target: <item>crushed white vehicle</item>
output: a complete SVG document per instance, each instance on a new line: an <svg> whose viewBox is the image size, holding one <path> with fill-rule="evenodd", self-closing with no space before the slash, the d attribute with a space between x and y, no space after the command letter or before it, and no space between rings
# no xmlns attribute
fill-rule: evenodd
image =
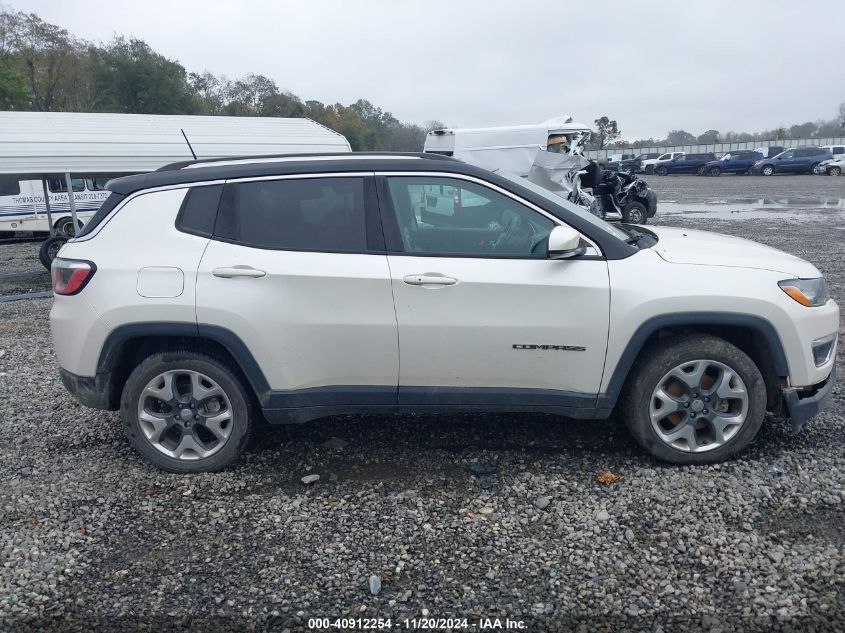
<svg viewBox="0 0 845 633"><path fill-rule="evenodd" d="M585 145L591 134L590 127L567 116L550 119L540 124L484 128L466 128L440 129L428 132L424 148L425 152L453 157L495 172L502 171L521 176L586 209L602 219L621 218L624 223L644 224L656 213L657 197L644 181L629 173L603 169L599 164L583 155Z"/></svg>

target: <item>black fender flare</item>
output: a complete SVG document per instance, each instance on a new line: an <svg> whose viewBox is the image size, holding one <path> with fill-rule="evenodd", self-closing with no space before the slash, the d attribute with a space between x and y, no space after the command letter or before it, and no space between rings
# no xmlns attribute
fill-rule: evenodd
<svg viewBox="0 0 845 633"><path fill-rule="evenodd" d="M649 337L659 330L666 328L713 326L729 326L747 328L760 335L767 347L776 373L781 378L789 375L788 365L782 343L773 325L767 320L757 315L711 312L686 312L655 316L640 325L628 342L613 371L606 391L598 395L597 407L613 407L621 393L631 369Z"/></svg>
<svg viewBox="0 0 845 633"><path fill-rule="evenodd" d="M109 376L120 361L120 351L124 343L133 339L153 337L172 337L202 339L209 339L219 344L228 351L248 381L259 401L263 406L270 393L269 383L254 357L242 340L230 330L218 326L181 322L145 322L127 324L117 327L109 333L101 350L97 366L97 375Z"/></svg>

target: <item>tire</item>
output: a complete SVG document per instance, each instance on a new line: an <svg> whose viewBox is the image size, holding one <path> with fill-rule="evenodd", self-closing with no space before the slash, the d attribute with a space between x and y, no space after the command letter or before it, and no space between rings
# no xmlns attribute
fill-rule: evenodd
<svg viewBox="0 0 845 633"><path fill-rule="evenodd" d="M837 166L834 166L827 169L827 174L831 176L839 176L841 173L841 168Z"/></svg>
<svg viewBox="0 0 845 633"><path fill-rule="evenodd" d="M645 167L643 171L646 174L650 174L654 173L654 167L653 165L649 165Z"/></svg>
<svg viewBox="0 0 845 633"><path fill-rule="evenodd" d="M646 206L639 202L631 202L622 210L622 219L624 223L637 224L643 225L647 224L648 219Z"/></svg>
<svg viewBox="0 0 845 633"><path fill-rule="evenodd" d="M819 164L820 163L815 163L810 166L808 173L811 175L816 175L816 169L818 168Z"/></svg>
<svg viewBox="0 0 845 633"><path fill-rule="evenodd" d="M74 230L72 217L62 217L54 225L56 230L59 235L63 235L67 237L73 237L77 232ZM78 228L82 228L83 225L81 221L77 220L77 224Z"/></svg>
<svg viewBox="0 0 845 633"><path fill-rule="evenodd" d="M61 247L68 241L69 237L62 234L60 234L46 239L41 245L39 249L39 260L47 270L51 270L51 265Z"/></svg>
<svg viewBox="0 0 845 633"><path fill-rule="evenodd" d="M654 173L660 176L666 176L668 173L667 167L661 166L654 169Z"/></svg>
<svg viewBox="0 0 845 633"><path fill-rule="evenodd" d="M709 175L714 177L718 177L721 173L721 169L718 167L711 167L709 171Z"/></svg>
<svg viewBox="0 0 845 633"><path fill-rule="evenodd" d="M770 165L765 165L760 169L760 173L764 176L772 176L775 172L774 166Z"/></svg>
<svg viewBox="0 0 845 633"><path fill-rule="evenodd" d="M753 440L761 428L765 413L767 396L764 378L755 363L743 352L723 339L709 335L687 335L668 338L643 352L635 364L621 400L626 425L637 442L657 459L675 464L702 464L722 461L738 453ZM664 382L670 372L679 370L686 376L686 368L703 368L716 373L715 379L706 372L695 392L691 393L688 385L677 379L677 384ZM714 409L726 407L728 414L732 408L745 415L741 423L722 427L725 434L722 444L714 434L715 424L710 424L708 415L717 421L727 419ZM659 416L661 399L657 394L658 387L664 388L664 400L673 406L685 398L687 402L677 405L679 410L653 422L652 415ZM721 379L728 376L732 386L744 385L744 392L728 387L726 392L733 396L707 403L705 399L712 398L716 388L722 389ZM678 436L671 444L660 436L655 427L661 428L662 432ZM684 437L690 434L697 452L687 450L694 446ZM695 370L685 379L695 383ZM702 390L705 379L713 382ZM674 397L669 390L675 389Z"/></svg>
<svg viewBox="0 0 845 633"><path fill-rule="evenodd" d="M185 350L178 350L153 354L140 363L130 374L123 389L120 408L125 432L133 447L150 462L164 470L175 473L215 472L226 468L238 459L248 444L255 425L252 401L243 381L227 363L211 356ZM154 382L161 378L161 385L165 385L169 374L170 394L177 396L166 401L152 395L148 389L155 390ZM167 387L159 387L162 393L167 393ZM198 389L204 390L207 395L198 394Z"/></svg>
<svg viewBox="0 0 845 633"><path fill-rule="evenodd" d="M696 175L700 175L698 176L704 175L705 171L705 170L704 166L701 166L696 169Z"/></svg>

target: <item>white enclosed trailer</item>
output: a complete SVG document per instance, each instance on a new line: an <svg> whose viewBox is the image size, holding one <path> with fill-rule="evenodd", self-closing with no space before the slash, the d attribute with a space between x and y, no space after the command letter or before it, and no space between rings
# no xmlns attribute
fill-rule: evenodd
<svg viewBox="0 0 845 633"><path fill-rule="evenodd" d="M60 225L72 229L74 223L65 219L78 212L81 224L96 211L108 195L103 186L110 177L152 171L167 164L184 160L264 155L350 152L351 148L345 137L309 119L296 118L200 116L84 113L0 112L0 233L14 231L51 231Z"/></svg>

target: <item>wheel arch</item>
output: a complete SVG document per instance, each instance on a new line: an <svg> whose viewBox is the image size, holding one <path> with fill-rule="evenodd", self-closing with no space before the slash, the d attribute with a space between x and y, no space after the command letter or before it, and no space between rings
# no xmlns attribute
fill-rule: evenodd
<svg viewBox="0 0 845 633"><path fill-rule="evenodd" d="M215 326L184 323L136 323L120 326L111 332L104 343L97 363L97 375L109 377L108 400L110 410L118 410L122 390L128 376L137 365L151 354L178 349L186 349L210 355L229 365L244 381L261 406L270 392L268 383L257 362L241 339L227 329Z"/></svg>
<svg viewBox="0 0 845 633"><path fill-rule="evenodd" d="M770 322L760 316L725 313L696 312L662 315L654 317L641 324L629 341L614 368L606 390L598 395L597 406L614 407L632 374L632 369L643 352L650 344L674 336L697 333L708 334L720 337L739 348L753 360L763 375L767 390L767 407L776 408L781 403L778 397L781 380L789 375L788 365L784 349L776 330Z"/></svg>

